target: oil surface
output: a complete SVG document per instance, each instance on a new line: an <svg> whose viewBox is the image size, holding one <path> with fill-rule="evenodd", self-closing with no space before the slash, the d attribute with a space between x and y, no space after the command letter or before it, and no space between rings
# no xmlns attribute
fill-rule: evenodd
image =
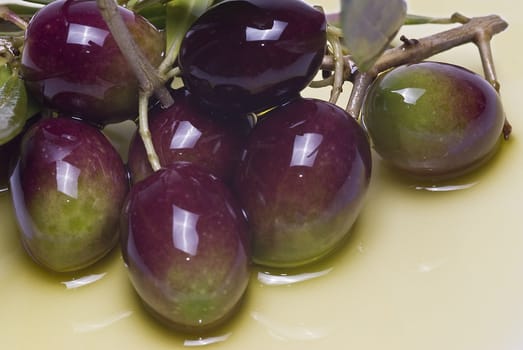
<svg viewBox="0 0 523 350"><path fill-rule="evenodd" d="M523 69L512 57L523 53L517 44L523 35L522 4L514 1L480 2L468 0L430 2L422 0L411 0L409 12L444 16L459 10L466 15L501 14L510 24L509 30L494 39L493 45L506 113L514 128L514 135L487 166L468 176L448 183L435 185L420 184L397 175L386 167L375 157L373 178L365 207L347 242L332 255L318 263L295 271L254 269L249 289L240 311L232 321L216 331L199 336L175 333L157 324L142 308L128 281L124 265L118 250L87 270L66 274L53 274L35 265L25 253L20 243L8 192L0 193L0 324L1 328L0 349L117 349L167 349L206 346L215 349L316 349L463 350L522 349L523 343L523 225L520 202L523 194L523 119L520 106ZM437 57L481 71L480 61L475 48L471 45ZM113 127L110 132L121 151L125 151L129 125ZM439 26L406 28L407 33L429 33L442 30ZM328 99L328 90L308 90L305 95ZM336 9L338 1L318 1L328 12Z"/></svg>

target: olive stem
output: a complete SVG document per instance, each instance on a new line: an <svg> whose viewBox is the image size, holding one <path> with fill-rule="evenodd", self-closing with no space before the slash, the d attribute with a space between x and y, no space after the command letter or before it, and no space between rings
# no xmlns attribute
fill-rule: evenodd
<svg viewBox="0 0 523 350"><path fill-rule="evenodd" d="M330 44L334 59L335 63L333 86L329 102L333 103L337 102L342 91L342 87L344 82L344 68L345 66L343 54L343 49L340 41L340 37L336 34L328 31L327 34L328 41Z"/></svg>
<svg viewBox="0 0 523 350"><path fill-rule="evenodd" d="M411 62L420 61L434 55L448 50L457 46L476 41L478 32L482 31L490 33L491 36L501 32L507 28L508 24L497 15L491 15L489 16L472 18L461 26L426 37L416 40L418 41L415 45L401 46L386 50L371 69L376 72L381 72L394 67Z"/></svg>
<svg viewBox="0 0 523 350"><path fill-rule="evenodd" d="M478 31L476 40L475 41L476 46L478 47L486 80L494 87L499 95L500 91L500 84L497 78L494 62L491 44L492 34L488 32L484 31ZM512 127L510 123L506 117L502 133L504 138L507 139L509 138L512 131Z"/></svg>
<svg viewBox="0 0 523 350"><path fill-rule="evenodd" d="M493 36L507 29L508 23L497 15L469 18L455 12L449 20L453 23L461 23L461 26L441 32L416 40L409 40L402 45L386 50L373 66L365 73L357 72L348 77L354 84L347 108L347 110L353 117L358 118L368 85L379 73L404 64L421 61L437 54L467 43L476 43L479 48L487 80L499 90L499 85L496 78L490 45L490 41ZM324 57L321 69L332 71L336 69L336 59L330 55ZM352 66L353 64L349 55L344 55L345 66ZM504 132L506 139L511 130L506 121L507 126Z"/></svg>
<svg viewBox="0 0 523 350"><path fill-rule="evenodd" d="M167 53L164 59L160 65L158 70L162 76L164 76L168 74L175 62L177 58L181 46L182 38L178 36L173 40L173 41L169 48L168 47Z"/></svg>
<svg viewBox="0 0 523 350"><path fill-rule="evenodd" d="M349 98L348 104L346 108L347 113L355 119L359 120L360 115L360 111L362 107L367 91L369 87L375 79L375 75L373 73L365 72L361 72L357 71L354 75L354 85Z"/></svg>
<svg viewBox="0 0 523 350"><path fill-rule="evenodd" d="M148 60L144 54L133 39L128 29L119 13L117 3L113 0L97 0L97 4L104 19L108 26L110 31L122 53L126 59L137 79L141 90L145 92L154 93L164 107L169 107L173 102L172 96L164 85L164 81L160 77L157 71Z"/></svg>
<svg viewBox="0 0 523 350"><path fill-rule="evenodd" d="M6 6L0 6L0 18L4 20L12 23L18 27L19 28L25 31L27 29L28 23L23 19L15 13L12 11Z"/></svg>
<svg viewBox="0 0 523 350"><path fill-rule="evenodd" d="M456 18L452 16L449 18L445 17L439 18L441 17L434 17L419 15L411 14L407 14L407 16L404 23L406 25L411 25L434 24L450 24L457 23Z"/></svg>
<svg viewBox="0 0 523 350"><path fill-rule="evenodd" d="M45 3L34 2L30 1L18 0L9 0L3 2L3 5L10 6L8 5L15 6L19 6L25 8L35 9L36 10L41 8L44 7Z"/></svg>
<svg viewBox="0 0 523 350"><path fill-rule="evenodd" d="M96 0L101 13L122 53L133 71L139 83L139 103L138 130L146 150L148 159L151 166L154 171L158 171L161 167L158 156L155 150L149 129L148 116L149 99L154 92L163 107L167 108L174 103L173 99L156 69L151 64L133 39L121 16L120 16L117 3L113 0Z"/></svg>
<svg viewBox="0 0 523 350"><path fill-rule="evenodd" d="M149 99L152 94L141 90L139 97L139 107L138 130L146 151L147 157L153 171L158 171L161 167L159 158L155 149L153 143L149 127L148 117Z"/></svg>
<svg viewBox="0 0 523 350"><path fill-rule="evenodd" d="M320 80L316 80L311 82L309 86L313 88L321 88L331 86L334 84L334 76L331 75L330 77Z"/></svg>
<svg viewBox="0 0 523 350"><path fill-rule="evenodd" d="M419 15L411 14L407 14L406 18L404 22L405 25L410 25L433 24L448 24L459 23L452 17L449 18L445 17L434 17ZM339 11L334 13L330 13L326 14L326 18L328 23L333 24L339 24L341 17Z"/></svg>
<svg viewBox="0 0 523 350"><path fill-rule="evenodd" d="M477 40L474 41L479 50L485 77L488 82L499 92L500 88L500 85L497 79L490 42L491 38L487 33L479 32Z"/></svg>
<svg viewBox="0 0 523 350"><path fill-rule="evenodd" d="M165 72L164 74L167 79L170 79L181 76L181 71L179 67L175 67Z"/></svg>

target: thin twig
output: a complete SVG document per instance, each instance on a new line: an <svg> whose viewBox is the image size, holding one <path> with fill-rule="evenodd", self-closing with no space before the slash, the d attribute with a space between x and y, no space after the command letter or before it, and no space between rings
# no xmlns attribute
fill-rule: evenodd
<svg viewBox="0 0 523 350"><path fill-rule="evenodd" d="M153 170L157 172L161 167L158 156L155 150L149 129L148 116L149 99L154 93L163 107L167 108L174 103L172 96L165 86L165 82L161 79L159 73L151 64L133 39L119 12L117 3L113 0L97 0L99 9L122 53L129 64L139 83L140 90L139 97L139 121L138 130L146 150L149 162Z"/></svg>
<svg viewBox="0 0 523 350"><path fill-rule="evenodd" d="M327 78L320 80L316 80L311 82L309 85L312 88L322 88L326 87L331 86L334 84L334 76L332 75Z"/></svg>
<svg viewBox="0 0 523 350"><path fill-rule="evenodd" d="M478 31L475 43L479 50L485 77L488 82L495 88L498 93L500 93L500 84L497 78L491 46L492 34L487 31ZM512 131L512 127L510 123L506 117L505 120L503 130L503 136L506 140L509 138Z"/></svg>
<svg viewBox="0 0 523 350"><path fill-rule="evenodd" d="M113 37L134 73L139 83L141 90L148 93L154 93L164 107L172 105L173 101L172 97L164 85L164 81L160 77L156 69L152 65L133 39L119 12L117 3L113 0L96 0L101 13L109 28Z"/></svg>
<svg viewBox="0 0 523 350"><path fill-rule="evenodd" d="M12 11L6 6L0 6L0 18L6 21L10 22L14 24L19 28L24 31L27 29L28 23L23 19L15 13Z"/></svg>
<svg viewBox="0 0 523 350"><path fill-rule="evenodd" d="M176 61L181 45L183 37L176 37L168 49L164 59L160 65L158 70L161 75L166 76Z"/></svg>
<svg viewBox="0 0 523 350"><path fill-rule="evenodd" d="M462 23L460 26L416 40L410 40L400 46L386 50L369 71L365 73L357 73L351 79L354 83L353 90L350 97L347 110L353 117L358 118L368 85L379 73L404 64L421 61L437 54L467 43L476 43L479 47L486 79L499 91L499 84L496 77L494 67L490 45L490 41L493 36L505 30L509 24L496 14L482 17L469 18L457 13L451 16L452 23ZM325 56L321 69L326 70L336 70L336 59L331 56ZM510 132L510 125L507 120L504 135L506 138ZM344 56L345 64L352 65L350 56Z"/></svg>
<svg viewBox="0 0 523 350"><path fill-rule="evenodd" d="M492 38L490 34L482 31L479 31L475 43L479 50L485 77L488 82L499 92L500 88L500 85L496 75L492 52L490 43Z"/></svg>
<svg viewBox="0 0 523 350"><path fill-rule="evenodd" d="M488 15L490 16L472 18L466 23L461 26L454 28L419 39L416 45L409 46L408 51L404 45L386 50L373 67L372 70L383 71L404 64L422 60L455 47L469 43L474 42L478 33L478 28L490 32L491 37L505 30L509 24L496 15ZM330 70L335 70L335 61L333 57L325 57L321 69ZM349 63L350 57L344 55L346 63Z"/></svg>
<svg viewBox="0 0 523 350"><path fill-rule="evenodd" d="M329 101L330 102L336 104L341 94L344 81L344 68L345 66L342 47L339 36L335 33L328 31L327 33L327 37L332 49L333 55L335 62L334 76L333 87L331 91L331 95Z"/></svg>
<svg viewBox="0 0 523 350"><path fill-rule="evenodd" d="M173 78L181 76L181 71L179 67L175 67L171 69L170 70L165 72L164 75L167 80L169 80Z"/></svg>
<svg viewBox="0 0 523 350"><path fill-rule="evenodd" d="M407 14L407 16L404 23L406 25L411 25L434 24L451 24L456 23L456 22L453 17L448 18L446 17L441 18L437 17L433 17L411 14Z"/></svg>
<svg viewBox="0 0 523 350"><path fill-rule="evenodd" d="M40 9L46 5L42 3L31 2L33 1L15 0L8 0L6 1L2 1L3 5L7 6L11 5L14 6L18 6L26 8L36 9Z"/></svg>
<svg viewBox="0 0 523 350"><path fill-rule="evenodd" d="M367 72L356 72L354 76L354 84L349 100L346 110L348 114L357 120L359 119L359 115L368 89L371 84L375 78L375 74Z"/></svg>
<svg viewBox="0 0 523 350"><path fill-rule="evenodd" d="M491 36L499 33L506 29L508 25L503 19L496 15L472 18L466 23L458 27L419 39L417 44L406 48L402 46L387 50L378 60L372 69L379 72L404 64L422 60L455 47L468 43L475 42L480 31L489 32Z"/></svg>
<svg viewBox="0 0 523 350"><path fill-rule="evenodd" d="M149 128L148 113L150 93L143 91L139 93L139 125L138 130L146 151L147 156L152 169L155 171L159 170L161 167L160 161L154 146Z"/></svg>

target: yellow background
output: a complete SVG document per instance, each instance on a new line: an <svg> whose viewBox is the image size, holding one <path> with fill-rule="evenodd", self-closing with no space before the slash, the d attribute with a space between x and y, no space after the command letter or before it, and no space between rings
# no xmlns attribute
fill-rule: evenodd
<svg viewBox="0 0 523 350"><path fill-rule="evenodd" d="M522 72L523 4L513 0L410 0L408 12L445 17L458 10L469 17L497 13L510 23L508 30L494 38L493 47L506 113L514 128L513 136L489 166L476 174L449 184L467 189L437 192L415 189L415 185L393 176L376 158L371 188L365 207L348 243L338 254L318 264L293 273L283 285L278 277L269 285L264 270L255 270L244 305L233 322L211 334L199 343L220 341L208 347L227 350L264 349L444 350L514 350L523 348L523 227L521 197L523 190L523 159ZM164 350L199 344L194 337L169 331L160 326L143 311L129 284L119 251L114 252L100 263L85 271L62 275L51 274L38 267L25 255L19 242L8 193L0 195L0 349L132 349ZM482 72L479 57L474 45L467 45L437 57ZM431 25L401 30L410 37L418 37L447 28ZM124 146L130 125L113 126L111 133ZM329 12L337 10L338 1L316 1ZM329 92L324 90L308 90L305 95L325 98Z"/></svg>

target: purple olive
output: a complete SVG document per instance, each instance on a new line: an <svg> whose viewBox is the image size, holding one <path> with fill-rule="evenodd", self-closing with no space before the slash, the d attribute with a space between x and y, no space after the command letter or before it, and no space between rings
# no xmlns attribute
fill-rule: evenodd
<svg viewBox="0 0 523 350"><path fill-rule="evenodd" d="M103 125L136 118L138 114L138 82L112 36L97 6L96 1L88 0L56 0L41 9L33 16L26 31L25 43L21 63L22 76L33 95L50 107L73 114L94 123ZM133 38L152 64L156 66L161 62L164 49L164 40L162 34L142 17L122 7L117 8Z"/></svg>
<svg viewBox="0 0 523 350"><path fill-rule="evenodd" d="M185 90L180 90L173 93L174 104L167 109L157 106L149 112L149 127L154 146L162 166L167 166L175 162L184 161L195 163L225 181L230 182L240 158L242 149L250 129L246 120L241 118L218 116L200 107ZM148 176L153 172L148 160L141 138L137 132L134 136L129 147L128 164L132 181L135 183Z"/></svg>
<svg viewBox="0 0 523 350"><path fill-rule="evenodd" d="M246 212L253 239L253 260L258 264L279 267L295 267L318 259L335 249L348 234L360 211L369 184L371 171L371 158L369 142L361 126L343 110L332 104L319 100L298 98L268 113L255 127L250 136L235 179L234 188Z"/></svg>

